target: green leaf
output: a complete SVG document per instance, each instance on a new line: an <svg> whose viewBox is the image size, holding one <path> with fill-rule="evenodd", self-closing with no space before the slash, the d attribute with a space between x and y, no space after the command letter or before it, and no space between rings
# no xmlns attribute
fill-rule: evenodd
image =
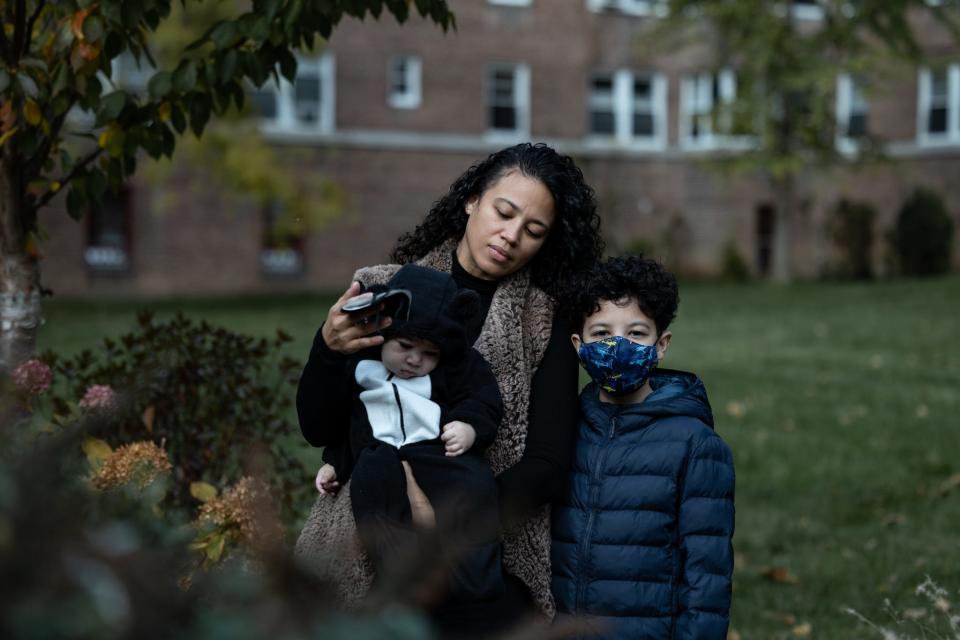
<svg viewBox="0 0 960 640"><path fill-rule="evenodd" d="M219 494L217 488L210 484L205 482L192 482L190 485L190 492L191 496L204 503L216 497Z"/></svg>
<svg viewBox="0 0 960 640"><path fill-rule="evenodd" d="M213 537L213 538L207 546L205 551L207 559L214 563L219 561L222 556L225 546L225 536L221 533Z"/></svg>
<svg viewBox="0 0 960 640"><path fill-rule="evenodd" d="M171 123L178 134L182 134L185 130L187 125L185 114L179 105L172 105L171 110Z"/></svg>
<svg viewBox="0 0 960 640"><path fill-rule="evenodd" d="M291 84L295 80L297 68L297 62L295 58L287 48L278 48L276 52L282 74Z"/></svg>
<svg viewBox="0 0 960 640"><path fill-rule="evenodd" d="M95 15L91 15L84 20L82 28L85 40L89 42L99 41L104 34L104 26L102 20Z"/></svg>
<svg viewBox="0 0 960 640"><path fill-rule="evenodd" d="M198 93L194 93L189 106L190 120L191 128L196 136L200 137L211 115L211 101L208 95Z"/></svg>
<svg viewBox="0 0 960 640"><path fill-rule="evenodd" d="M161 71L154 74L149 81L147 87L149 95L153 99L158 99L166 96L171 91L172 85L172 73L165 71Z"/></svg>
<svg viewBox="0 0 960 640"><path fill-rule="evenodd" d="M67 207L69 215L76 220L80 220L87 212L88 199L84 190L84 180L76 178L72 181L72 185L67 197Z"/></svg>
<svg viewBox="0 0 960 640"><path fill-rule="evenodd" d="M87 177L87 189L90 195L94 199L99 200L105 191L107 186L107 179L103 172L98 169L89 169Z"/></svg>
<svg viewBox="0 0 960 640"><path fill-rule="evenodd" d="M221 84L225 84L233 79L237 67L238 53L235 49L231 49L219 58L217 66L218 70L218 76Z"/></svg>
<svg viewBox="0 0 960 640"><path fill-rule="evenodd" d="M126 105L129 97L125 91L118 90L104 96L100 102L100 107L97 114L95 127L99 127L111 121L116 120Z"/></svg>
<svg viewBox="0 0 960 640"><path fill-rule="evenodd" d="M186 93L192 90L196 86L197 72L197 67L195 61L189 60L180 65L173 75L172 85L175 90L181 93Z"/></svg>
<svg viewBox="0 0 960 640"><path fill-rule="evenodd" d="M210 38L213 42L217 49L224 49L233 45L238 37L236 25L233 22L225 21L214 27L210 34Z"/></svg>

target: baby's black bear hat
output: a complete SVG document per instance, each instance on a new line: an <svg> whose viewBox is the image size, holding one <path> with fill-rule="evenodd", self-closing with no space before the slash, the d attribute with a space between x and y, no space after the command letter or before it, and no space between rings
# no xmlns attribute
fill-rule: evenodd
<svg viewBox="0 0 960 640"><path fill-rule="evenodd" d="M410 307L406 319L394 317L392 323L382 332L386 338L405 336L420 338L434 343L440 350L443 357L459 357L470 346L467 342L466 329L468 319L480 312L480 300L477 293L468 289L459 289L450 274L414 264L406 264L386 283L386 289L404 289L411 293Z"/></svg>

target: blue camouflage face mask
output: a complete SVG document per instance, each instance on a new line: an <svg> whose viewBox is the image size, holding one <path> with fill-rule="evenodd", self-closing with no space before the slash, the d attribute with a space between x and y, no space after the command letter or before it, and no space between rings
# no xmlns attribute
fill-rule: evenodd
<svg viewBox="0 0 960 640"><path fill-rule="evenodd" d="M653 369L657 366L658 360L656 345L643 345L635 343L622 336L614 336L597 341L581 343L578 353L581 364L593 380L605 391L612 396L627 395L637 390L645 383Z"/></svg>

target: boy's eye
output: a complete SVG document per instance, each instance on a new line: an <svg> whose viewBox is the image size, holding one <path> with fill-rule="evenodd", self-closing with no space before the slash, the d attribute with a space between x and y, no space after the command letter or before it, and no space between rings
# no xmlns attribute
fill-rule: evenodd
<svg viewBox="0 0 960 640"><path fill-rule="evenodd" d="M439 356L439 352L429 351L423 354L425 357L430 358L438 358Z"/></svg>
<svg viewBox="0 0 960 640"><path fill-rule="evenodd" d="M412 348L412 344L401 340L399 341L398 342L399 346L404 349L410 349Z"/></svg>

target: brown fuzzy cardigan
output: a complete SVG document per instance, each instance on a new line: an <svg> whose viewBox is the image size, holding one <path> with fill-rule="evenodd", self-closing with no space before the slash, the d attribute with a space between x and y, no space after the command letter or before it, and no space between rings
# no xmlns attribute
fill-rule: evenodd
<svg viewBox="0 0 960 640"><path fill-rule="evenodd" d="M548 295L531 284L527 268L500 280L480 335L474 346L486 359L496 376L503 401L504 415L496 439L485 455L496 475L520 461L525 446L532 379L550 340L554 305ZM301 562L320 575L333 579L346 605L355 605L366 595L372 580L371 567L360 546L350 502L350 485L349 481L335 496L323 495L318 498L296 544L295 554ZM545 506L520 524L502 532L504 568L527 585L534 600L547 617L552 618L555 610L550 588L550 551L549 506ZM455 241L447 241L420 260L419 264L450 272ZM359 270L353 278L367 285L384 283L399 269L399 265L380 265Z"/></svg>

